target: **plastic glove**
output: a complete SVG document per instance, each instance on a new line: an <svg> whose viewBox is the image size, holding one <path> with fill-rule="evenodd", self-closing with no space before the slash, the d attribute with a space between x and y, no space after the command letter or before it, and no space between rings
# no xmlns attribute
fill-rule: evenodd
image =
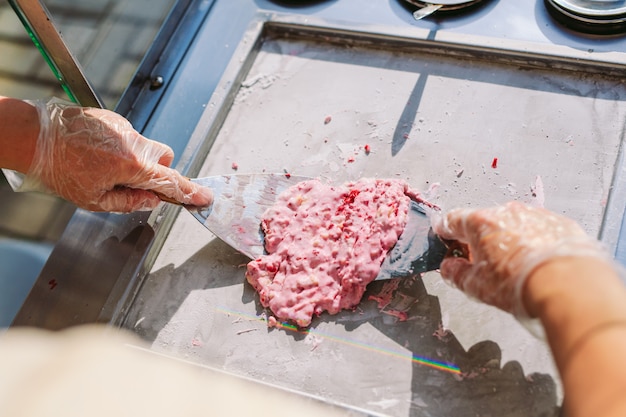
<svg viewBox="0 0 626 417"><path fill-rule="evenodd" d="M518 202L512 202L502 206L478 210L470 209L455 209L435 222L433 230L443 238L458 240L469 245L470 256L469 260L464 258L449 258L443 261L440 268L441 275L469 295L475 297L484 302L509 312L522 319L529 318L522 301L522 290L529 275L541 264L557 257L578 256L590 256L608 260L608 255L597 240L588 236L576 222L542 208L528 206Z"/></svg>
<svg viewBox="0 0 626 417"><path fill-rule="evenodd" d="M55 99L48 101L28 102L37 108L40 121L40 129L35 152L32 162L20 191L39 190L46 189L87 210L98 211L127 212L154 209L161 201L152 191L158 192L184 204L206 206L212 202L211 190L193 183L169 167L174 157L172 149L165 145L148 139L139 134L124 117L107 110L81 107Z"/></svg>

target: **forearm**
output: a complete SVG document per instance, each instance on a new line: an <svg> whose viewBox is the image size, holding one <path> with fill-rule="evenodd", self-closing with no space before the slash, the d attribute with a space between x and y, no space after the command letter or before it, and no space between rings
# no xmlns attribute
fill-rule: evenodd
<svg viewBox="0 0 626 417"><path fill-rule="evenodd" d="M542 322L565 388L566 407L568 417L587 416L626 416L626 375L624 371L626 364L626 290L615 270L606 262L589 258L564 258L552 261L538 268L528 279L524 293L524 302L531 315L537 316Z"/></svg>
<svg viewBox="0 0 626 417"><path fill-rule="evenodd" d="M36 108L21 100L0 96L0 168L6 168L15 170L23 173L27 172L32 160L36 145L39 129L39 118Z"/></svg>

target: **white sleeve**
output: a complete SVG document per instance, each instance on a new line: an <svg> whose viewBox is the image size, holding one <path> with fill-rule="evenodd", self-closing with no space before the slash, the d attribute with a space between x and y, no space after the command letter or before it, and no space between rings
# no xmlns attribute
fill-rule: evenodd
<svg viewBox="0 0 626 417"><path fill-rule="evenodd" d="M262 416L281 417L346 416L347 412L318 401L220 372L150 352L136 336L100 325L88 325L58 332L31 329L11 328L0 337L0 416L43 417L62 415L66 417L127 417L218 416L237 417Z"/></svg>

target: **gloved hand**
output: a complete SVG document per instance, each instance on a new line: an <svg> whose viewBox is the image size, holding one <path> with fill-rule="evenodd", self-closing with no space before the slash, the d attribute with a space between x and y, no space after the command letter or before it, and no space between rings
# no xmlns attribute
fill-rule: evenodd
<svg viewBox="0 0 626 417"><path fill-rule="evenodd" d="M174 157L173 152L168 146L148 139L138 133L124 117L107 110L81 107L55 99L47 101L28 102L37 108L40 122L40 129L35 152L32 162L20 191L39 190L43 187L85 209L95 211L127 212L154 209L161 201L152 191L158 192L184 204L206 206L212 202L211 190L193 183L169 167Z"/></svg>
<svg viewBox="0 0 626 417"><path fill-rule="evenodd" d="M586 234L576 222L542 208L528 206L518 202L512 202L505 205L486 209L456 209L434 222L434 231L443 238L458 240L469 245L469 260L464 258L449 258L443 261L440 268L441 275L469 295L513 314L519 318L529 318L522 301L522 290L527 279L538 266L554 258L572 256L589 256L608 260L608 253L604 251L599 242Z"/></svg>

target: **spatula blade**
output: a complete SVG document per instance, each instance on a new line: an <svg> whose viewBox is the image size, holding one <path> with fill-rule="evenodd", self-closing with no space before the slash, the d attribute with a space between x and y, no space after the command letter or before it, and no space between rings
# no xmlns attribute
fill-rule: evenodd
<svg viewBox="0 0 626 417"><path fill-rule="evenodd" d="M252 259L256 259L264 254L264 234L261 228L261 219L266 210L275 205L279 195L299 182L312 179L308 177L283 174L232 174L190 179L194 182L212 189L214 197L213 205L205 208L186 206L187 210L202 224L216 236L235 249ZM421 203L411 201L406 226L398 241L384 260L376 280L398 278L438 269L444 257L449 255L454 247L450 247L450 242L444 242L432 231L427 211Z"/></svg>
<svg viewBox="0 0 626 417"><path fill-rule="evenodd" d="M438 269L442 261L449 251L449 247L435 234L431 227L431 222L424 207L416 201L411 201L406 226L395 246L391 250L383 262L380 271L375 280L380 280L404 277Z"/></svg>
<svg viewBox="0 0 626 417"><path fill-rule="evenodd" d="M284 174L234 174L232 175L223 175L192 179L196 183L211 188L214 196L214 202L211 206L204 208L187 207L191 214L216 236L251 259L255 259L264 254L264 239L261 227L261 217L266 210L275 204L278 196L284 191L297 183L311 178Z"/></svg>

